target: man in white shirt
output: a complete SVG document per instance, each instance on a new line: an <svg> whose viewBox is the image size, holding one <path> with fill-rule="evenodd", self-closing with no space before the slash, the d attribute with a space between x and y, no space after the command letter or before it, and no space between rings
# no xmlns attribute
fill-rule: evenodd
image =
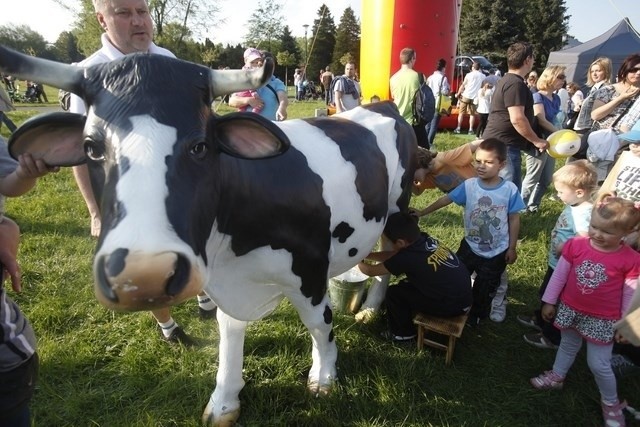
<svg viewBox="0 0 640 427"><path fill-rule="evenodd" d="M337 113L350 110L360 105L361 101L361 91L359 83L354 79L355 75L355 64L352 62L348 62L345 66L345 71L344 75L345 79L340 78L334 85L334 100Z"/></svg>
<svg viewBox="0 0 640 427"><path fill-rule="evenodd" d="M469 134L474 134L473 128L475 120L476 108L474 104L474 99L476 98L477 94L480 89L485 78L484 74L480 71L480 65L477 61L472 64L472 71L465 76L463 83L458 89L457 94L459 108L458 115L458 123L457 127L454 131L454 133L460 133L465 113L469 115Z"/></svg>
<svg viewBox="0 0 640 427"><path fill-rule="evenodd" d="M436 69L427 79L427 83L434 95L436 103L436 112L430 123L427 123L426 128L428 143L428 147L434 147L435 136L439 125L440 117L439 111L441 110L439 103L440 99L440 94L445 95L449 95L450 87L447 77L443 74L446 66L446 60L441 58L438 61Z"/></svg>
<svg viewBox="0 0 640 427"><path fill-rule="evenodd" d="M77 65L85 67L111 61L132 53L147 52L176 58L171 52L152 43L153 33L153 24L150 16L147 0L93 0L97 20L105 32L101 36L102 48ZM96 237L100 234L101 222L100 211L91 187L87 165L73 167L75 179L84 198L91 216L91 234ZM151 311L157 321L165 340L190 345L194 344L173 319L169 307ZM201 317L211 317L215 312L215 305L204 293L198 296ZM86 106L83 100L75 95L71 95L69 112L86 115Z"/></svg>

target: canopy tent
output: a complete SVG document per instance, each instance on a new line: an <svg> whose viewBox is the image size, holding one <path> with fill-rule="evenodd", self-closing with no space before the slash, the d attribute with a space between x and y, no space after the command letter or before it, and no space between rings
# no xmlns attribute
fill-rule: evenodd
<svg viewBox="0 0 640 427"><path fill-rule="evenodd" d="M572 81L582 86L586 85L588 69L591 63L599 57L608 57L612 62L612 80L614 80L618 70L625 58L631 54L640 52L640 37L627 18L623 18L618 24L599 36L593 39L574 47L550 53L547 65L566 65L567 82Z"/></svg>

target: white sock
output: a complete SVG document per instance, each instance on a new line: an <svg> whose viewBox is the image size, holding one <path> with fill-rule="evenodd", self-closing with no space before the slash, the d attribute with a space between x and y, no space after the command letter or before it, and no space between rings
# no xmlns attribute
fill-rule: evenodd
<svg viewBox="0 0 640 427"><path fill-rule="evenodd" d="M161 323L163 322L158 322L158 324L161 328L163 335L168 338L171 334L178 326L176 322L175 322L173 318L170 318L167 322Z"/></svg>
<svg viewBox="0 0 640 427"><path fill-rule="evenodd" d="M203 309L203 310L210 311L216 308L216 304L207 296L202 296L198 295L197 298L199 307Z"/></svg>

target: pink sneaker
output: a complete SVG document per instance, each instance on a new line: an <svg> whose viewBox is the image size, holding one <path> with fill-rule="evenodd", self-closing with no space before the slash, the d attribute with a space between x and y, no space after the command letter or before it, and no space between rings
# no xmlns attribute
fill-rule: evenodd
<svg viewBox="0 0 640 427"><path fill-rule="evenodd" d="M627 406L627 402L623 400L623 402L610 406L602 402L602 411L604 422L605 427L625 427L626 424L623 409Z"/></svg>
<svg viewBox="0 0 640 427"><path fill-rule="evenodd" d="M530 382L533 387L540 390L557 390L562 389L563 385L564 378L552 371L546 371L537 377L531 378Z"/></svg>

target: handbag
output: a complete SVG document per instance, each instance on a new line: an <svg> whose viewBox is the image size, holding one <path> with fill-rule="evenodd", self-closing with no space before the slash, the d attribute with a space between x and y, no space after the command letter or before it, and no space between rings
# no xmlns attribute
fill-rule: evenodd
<svg viewBox="0 0 640 427"><path fill-rule="evenodd" d="M438 92L437 111L440 116L450 116L452 108L451 96L442 94L442 88L443 82L445 77L443 76L440 83Z"/></svg>

